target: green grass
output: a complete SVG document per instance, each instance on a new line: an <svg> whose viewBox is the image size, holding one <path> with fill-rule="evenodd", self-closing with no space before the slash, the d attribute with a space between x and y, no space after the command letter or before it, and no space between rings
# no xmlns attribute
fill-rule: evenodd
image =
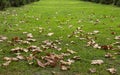
<svg viewBox="0 0 120 75"><path fill-rule="evenodd" d="M91 47L86 47L86 41L82 41L74 37L70 38L66 37L71 34L78 27L84 26L83 27L83 31L84 29L85 33L95 31L93 30L98 30L101 32L98 34L93 36L93 37L97 36L97 42L101 45L106 45L115 42L114 37L118 35L120 35L120 8L113 6L90 3L91 2L85 2L78 0L42 0L38 2L37 2L24 6L16 8L12 7L5 10L7 11L0 11L0 35L8 36L8 40L11 40L13 37L18 36L24 39L25 37L26 36L21 33L26 32L33 33L35 39L37 39L37 42L34 42L31 44L39 46L40 43L46 39L55 40L62 36L63 38L60 47L62 48L63 52L68 48L74 50L79 53L75 54L79 56L80 56L82 60L75 62L75 63L71 65L71 69L67 71L61 71L58 66L54 68L52 68L48 67L44 69L33 65L28 65L26 61L14 62L13 62L8 66L6 67L0 66L0 75L52 75L51 71L54 71L58 73L55 75L110 75L110 74L106 69L111 67L115 67L117 70L117 75L120 75L120 56L118 55L113 55L117 58L114 60L104 58L104 55L108 52L112 53L113 54L119 51L113 51L109 50L107 51L100 49L95 49ZM3 57L8 56L14 56L12 55L14 54L10 53L10 49L18 46L20 45L13 46L9 45L6 41L2 43L0 43L0 50L2 50L0 53L0 63L3 63ZM95 60L93 59L100 59L104 60L104 64L100 65L91 65L91 60ZM93 73L89 73L89 68L96 68L98 72L91 74ZM38 27L42 27L46 30L42 33L39 33L39 31ZM48 37L45 35L50 32L54 32L54 36ZM95 22L97 18L101 22L97 24L92 23L91 21ZM70 44L70 41L75 41L76 44ZM116 34L112 36L111 32L116 32ZM72 28L69 28L69 25L73 25ZM69 46L65 46L68 42ZM79 20L81 20L81 23L78 23ZM20 21L25 21L21 24ZM57 27L59 26L63 27L61 28ZM105 16L109 16L107 17L105 19ZM110 39L108 41L107 37L108 38ZM39 20L35 19L39 18ZM112 28L112 30L109 29ZM24 45L21 46L24 47Z"/></svg>

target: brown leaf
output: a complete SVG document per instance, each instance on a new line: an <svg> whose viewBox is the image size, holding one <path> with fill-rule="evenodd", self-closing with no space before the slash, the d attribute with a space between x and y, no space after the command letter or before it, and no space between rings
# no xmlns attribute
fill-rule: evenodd
<svg viewBox="0 0 120 75"><path fill-rule="evenodd" d="M12 41L17 42L21 39L17 36L15 37L14 38L13 36Z"/></svg>
<svg viewBox="0 0 120 75"><path fill-rule="evenodd" d="M51 36L55 34L52 32L50 33L48 33L47 36Z"/></svg>
<svg viewBox="0 0 120 75"><path fill-rule="evenodd" d="M101 46L101 49L108 50L114 49L113 48L113 46L109 45L105 45Z"/></svg>
<svg viewBox="0 0 120 75"><path fill-rule="evenodd" d="M8 61L2 64L4 66L8 66L11 62L12 61Z"/></svg>
<svg viewBox="0 0 120 75"><path fill-rule="evenodd" d="M114 68L110 68L106 70L108 71L112 74L114 74L118 71Z"/></svg>
<svg viewBox="0 0 120 75"><path fill-rule="evenodd" d="M115 39L116 40L120 40L120 36L116 36Z"/></svg>
<svg viewBox="0 0 120 75"><path fill-rule="evenodd" d="M7 40L7 37L0 35L0 40L3 41Z"/></svg>
<svg viewBox="0 0 120 75"><path fill-rule="evenodd" d="M75 61L73 60L68 59L68 61L60 60L62 61L60 61L62 65L70 65Z"/></svg>
<svg viewBox="0 0 120 75"><path fill-rule="evenodd" d="M7 61L11 61L11 58L9 57L4 57L3 59Z"/></svg>
<svg viewBox="0 0 120 75"><path fill-rule="evenodd" d="M29 38L25 39L29 42L35 42L37 40L35 39Z"/></svg>
<svg viewBox="0 0 120 75"><path fill-rule="evenodd" d="M33 38L33 37L32 33L28 33L27 36L27 38Z"/></svg>
<svg viewBox="0 0 120 75"><path fill-rule="evenodd" d="M40 60L36 59L37 63L40 67L45 68L45 66Z"/></svg>
<svg viewBox="0 0 120 75"><path fill-rule="evenodd" d="M98 64L99 65L103 64L105 62L102 60L92 60L91 64L96 65Z"/></svg>
<svg viewBox="0 0 120 75"><path fill-rule="evenodd" d="M25 57L21 55L17 55L19 56L17 56L15 57L21 60L24 60L25 58Z"/></svg>
<svg viewBox="0 0 120 75"><path fill-rule="evenodd" d="M61 70L66 71L70 69L70 68L64 65L61 65Z"/></svg>
<svg viewBox="0 0 120 75"><path fill-rule="evenodd" d="M82 59L78 56L75 56L71 59L76 60L80 60Z"/></svg>
<svg viewBox="0 0 120 75"><path fill-rule="evenodd" d="M68 49L67 48L67 52L71 53L72 54L78 53L72 50Z"/></svg>
<svg viewBox="0 0 120 75"><path fill-rule="evenodd" d="M88 70L92 73L96 73L96 68L91 68Z"/></svg>
<svg viewBox="0 0 120 75"><path fill-rule="evenodd" d="M106 58L110 58L114 56L110 53L109 53L105 54L105 56Z"/></svg>

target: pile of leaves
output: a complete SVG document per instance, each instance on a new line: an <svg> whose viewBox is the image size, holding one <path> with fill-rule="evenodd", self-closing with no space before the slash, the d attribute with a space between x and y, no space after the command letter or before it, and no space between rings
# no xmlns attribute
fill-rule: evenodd
<svg viewBox="0 0 120 75"><path fill-rule="evenodd" d="M46 68L48 66L53 67L60 66L60 69L63 70L68 70L70 69L70 65L76 61L80 60L80 56L75 56L75 54L78 53L73 50L68 49L64 52L62 52L62 48L59 47L59 44L61 44L60 40L55 40L53 41L49 40L45 40L41 42L41 44L37 45L39 46L33 45L31 44L36 41L38 40L34 39L33 34L31 33L24 32L22 33L26 35L26 38L24 40L17 36L18 37L13 37L10 42L9 40L8 43L14 47L15 47L10 50L10 53L14 54L14 57L11 56L11 57L6 56L3 58L5 62L0 65L3 66L8 66L11 64L9 63L15 62L24 61L28 63L30 65L39 66L37 67ZM7 37L1 36L0 40L4 41L5 39L6 41ZM24 45L27 47L20 47L20 45ZM48 36L51 36L51 33L48 33ZM68 57L72 56L73 54L73 57L66 59ZM49 52L49 50L53 50L53 52ZM58 52L60 53L57 53Z"/></svg>
<svg viewBox="0 0 120 75"><path fill-rule="evenodd" d="M14 37L9 41L8 42L9 44L14 46L16 48L12 48L10 51L10 53L14 54L14 57L11 56L11 57L6 56L3 58L5 62L0 65L3 66L8 66L13 62L25 61L26 62L30 65L37 66L43 68L50 67L54 67L59 66L61 70L63 70L65 71L70 69L71 64L75 63L75 62L83 59L79 58L81 57L76 55L78 55L76 51L70 49L66 49L64 52L63 49L60 47L61 43L61 39L56 40L52 40L54 41L48 39L43 41L41 41L41 43L37 45L31 45L35 42L40 40L34 39L33 33L24 32L22 33L26 35L26 37L25 39L21 39L21 38L17 36L18 37ZM114 40L116 40L116 42L107 45L103 45L101 44L96 42L97 37L94 36L100 33L100 31L96 30L95 30L91 32L86 32L81 28L83 27L77 27L75 31L72 32L72 34L68 35L68 39L73 37L86 42L86 47L91 47L96 49L108 51L109 50L120 50L120 36L115 36ZM104 60L100 59L96 59L92 60L89 61L91 61L91 65L100 65L104 64ZM109 71L112 74L114 74L118 71L113 67L111 67L105 70ZM105 54L105 58L110 58L114 59L114 55L108 52L108 53ZM7 37L1 35L0 38L0 42L5 42L3 41L7 40ZM95 68L91 68L88 70L92 73L95 73L96 71L96 69ZM47 34L47 37L50 37L54 35L54 34L55 33L51 32ZM40 33L41 33L45 30L42 28L38 28L40 29ZM70 43L74 44L76 42L72 41ZM21 45L25 45L25 47L20 47ZM117 52L116 54L118 54ZM49 51L50 50L52 51Z"/></svg>

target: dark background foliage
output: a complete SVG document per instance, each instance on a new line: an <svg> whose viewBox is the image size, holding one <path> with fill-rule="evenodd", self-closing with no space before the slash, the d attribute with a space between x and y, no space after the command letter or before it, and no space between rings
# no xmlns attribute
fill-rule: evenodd
<svg viewBox="0 0 120 75"><path fill-rule="evenodd" d="M0 0L0 10L2 10L6 8L11 6L15 7L19 7L19 6L27 4L33 2L38 1L40 0Z"/></svg>
<svg viewBox="0 0 120 75"><path fill-rule="evenodd" d="M120 6L120 0L82 0L85 1L89 1L98 3L107 4L113 4L117 6Z"/></svg>

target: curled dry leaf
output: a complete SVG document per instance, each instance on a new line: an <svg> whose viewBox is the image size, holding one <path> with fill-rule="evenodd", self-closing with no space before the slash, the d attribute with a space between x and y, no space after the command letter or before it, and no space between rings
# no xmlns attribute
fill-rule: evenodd
<svg viewBox="0 0 120 75"><path fill-rule="evenodd" d="M118 71L114 68L110 68L106 70L108 71L112 74L114 74Z"/></svg>
<svg viewBox="0 0 120 75"><path fill-rule="evenodd" d="M100 65L104 63L104 61L102 60L92 60L91 64L94 65Z"/></svg>

